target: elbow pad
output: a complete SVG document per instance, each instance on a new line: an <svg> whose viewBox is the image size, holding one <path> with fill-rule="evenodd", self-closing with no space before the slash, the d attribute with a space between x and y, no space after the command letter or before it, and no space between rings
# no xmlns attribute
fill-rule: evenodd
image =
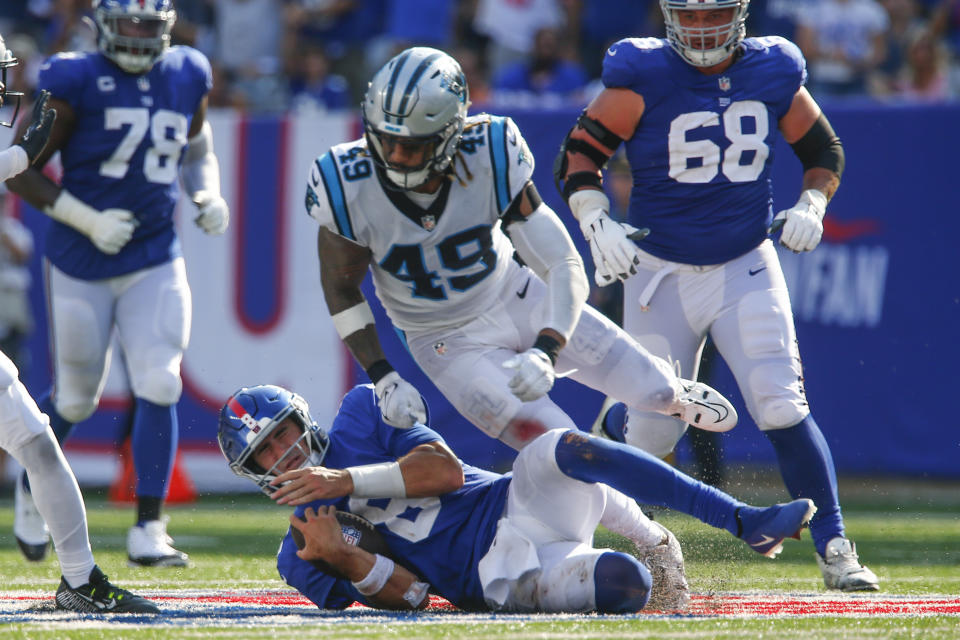
<svg viewBox="0 0 960 640"><path fill-rule="evenodd" d="M804 171L814 168L825 168L835 173L838 177L842 175L845 165L844 151L840 140L832 128L825 115L821 113L818 118L806 133L796 142L791 145L794 152L803 165Z"/></svg>
<svg viewBox="0 0 960 640"><path fill-rule="evenodd" d="M598 172L604 166L623 140L599 121L588 116L585 109L579 117L576 126L569 131L561 144L559 152L554 162L553 171L557 188L562 194L565 200L575 191L581 187L586 186L601 188L601 180ZM597 172L581 171L568 175L568 153L579 153L588 157L597 167ZM609 153L581 139L571 137L576 129L580 129L601 146L611 150ZM564 185L560 186L562 180Z"/></svg>

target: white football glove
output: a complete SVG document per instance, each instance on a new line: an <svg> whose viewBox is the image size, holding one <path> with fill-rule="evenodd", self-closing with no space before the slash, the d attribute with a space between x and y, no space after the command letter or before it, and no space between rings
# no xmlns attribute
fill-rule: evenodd
<svg viewBox="0 0 960 640"><path fill-rule="evenodd" d="M609 201L605 194L596 190L583 190L572 193L567 203L578 220L584 237L590 246L591 252L596 269L595 280L599 286L606 286L618 279L624 280L637 272L636 267L639 262L639 249L628 236L638 231L633 226L616 222L607 215Z"/></svg>
<svg viewBox="0 0 960 640"><path fill-rule="evenodd" d="M397 371L392 371L375 383L375 390L383 419L392 426L405 429L410 428L416 423L424 424L426 420L426 409L420 393L409 383L401 378Z"/></svg>
<svg viewBox="0 0 960 640"><path fill-rule="evenodd" d="M531 348L526 351L518 354L503 363L503 367L517 370L514 376L509 380L508 385L512 393L524 402L534 401L546 394L553 386L555 378L555 372L552 362L545 352L537 348Z"/></svg>
<svg viewBox="0 0 960 640"><path fill-rule="evenodd" d="M785 219L780 239L780 244L797 253L810 251L817 247L822 237L823 231L822 220L826 211L827 199L824 193L816 189L807 189L801 195L797 203L792 208L781 211L775 216L774 220Z"/></svg>
<svg viewBox="0 0 960 640"><path fill-rule="evenodd" d="M200 214L195 219L195 223L206 233L212 235L221 235L227 230L229 223L229 211L226 201L220 196L216 196L204 191L199 191L193 195L192 199Z"/></svg>
<svg viewBox="0 0 960 640"><path fill-rule="evenodd" d="M94 245L102 252L109 255L115 255L131 240L137 223L132 212L122 209L106 209L99 213L90 224L88 236Z"/></svg>

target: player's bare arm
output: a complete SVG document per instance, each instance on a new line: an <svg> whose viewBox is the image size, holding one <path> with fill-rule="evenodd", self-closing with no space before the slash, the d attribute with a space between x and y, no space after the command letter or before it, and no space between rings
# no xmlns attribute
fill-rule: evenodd
<svg viewBox="0 0 960 640"><path fill-rule="evenodd" d="M309 508L304 511L304 521L291 513L290 524L303 534L305 547L297 552L297 556L306 561L322 561L327 563L356 585L364 585L375 572L384 571L386 580L382 587L370 594L364 594L371 605L379 608L404 610L424 608L429 600L424 589L421 600L415 604L411 603L408 595L418 585L417 577L404 567L391 561L386 564L375 555L359 547L348 544L344 541L340 525L336 519L336 509L331 506L321 506L316 510ZM385 571L390 571L387 578Z"/></svg>
<svg viewBox="0 0 960 640"><path fill-rule="evenodd" d="M827 203L838 188L844 165L844 156L842 144L818 105L804 87L800 87L793 99L789 109L779 122L779 128L785 139L792 147L804 168L802 193L797 203L789 209L779 212L774 220L783 220L783 230L780 240L781 244L797 253L811 251L819 244L823 231L822 220L826 212Z"/></svg>
<svg viewBox="0 0 960 640"><path fill-rule="evenodd" d="M368 304L360 288L372 258L370 250L333 233L328 229L321 226L318 233L317 245L320 262L321 283L328 309L335 322L338 315ZM340 336L361 367L365 369L385 358L371 315L368 322L361 320L350 324Z"/></svg>
<svg viewBox="0 0 960 640"><path fill-rule="evenodd" d="M438 441L419 445L397 460L407 498L433 497L458 489L463 483L463 471L456 457L444 443ZM270 483L280 487L271 497L279 504L299 505L322 499L338 498L352 494L355 489L353 477L348 469L332 469L320 466L286 471Z"/></svg>

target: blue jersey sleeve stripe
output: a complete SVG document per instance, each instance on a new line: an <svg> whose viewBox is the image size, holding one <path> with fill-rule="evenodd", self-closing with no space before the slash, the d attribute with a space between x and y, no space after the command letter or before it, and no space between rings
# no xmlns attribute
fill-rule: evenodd
<svg viewBox="0 0 960 640"><path fill-rule="evenodd" d="M350 220L341 181L332 155L328 151L317 161L317 165L323 177L324 188L334 214L335 222L341 235L351 240L356 240Z"/></svg>
<svg viewBox="0 0 960 640"><path fill-rule="evenodd" d="M489 129L489 146L493 168L495 193L499 212L503 213L510 204L508 172L508 157L506 148L505 121L503 117L491 117Z"/></svg>

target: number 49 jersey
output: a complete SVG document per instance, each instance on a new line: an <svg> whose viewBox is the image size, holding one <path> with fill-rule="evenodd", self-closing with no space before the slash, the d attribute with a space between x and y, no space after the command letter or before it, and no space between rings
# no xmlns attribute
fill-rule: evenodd
<svg viewBox="0 0 960 640"><path fill-rule="evenodd" d="M333 232L370 249L373 255L372 272L377 294L394 324L404 331L458 325L476 316L479 310L490 308L501 296L508 269L516 268L512 244L502 231L500 218L533 174L534 159L515 124L508 118L482 114L468 118L454 165L459 176L446 181L429 204L418 194L385 188L363 139L335 146L312 164L308 180L305 205L308 213Z"/></svg>
<svg viewBox="0 0 960 640"><path fill-rule="evenodd" d="M190 47L178 46L168 49L149 72L141 75L127 74L100 53L66 53L53 56L42 65L37 88L49 90L52 97L70 104L76 118L69 138L60 151L63 168L62 185L82 201L99 210L118 208L132 210L138 223L133 238L116 257L100 253L86 237L62 223L51 223L45 252L52 263L68 274L83 279L103 279L161 264L180 254L173 227L173 214L179 195L178 170L193 116L212 85L211 69L204 55Z"/></svg>
<svg viewBox="0 0 960 640"><path fill-rule="evenodd" d="M805 61L797 46L781 37L746 38L738 59L724 72L707 76L678 56L665 40L650 38L620 40L608 50L603 63L602 81L607 88L628 88L644 97L644 111L636 131L625 145L634 180L629 213L630 222L637 227L649 227L652 233L639 245L651 254L670 261L702 265L723 263L747 252L763 242L772 216L772 190L770 175L779 122L789 109L793 98L806 79Z"/></svg>

